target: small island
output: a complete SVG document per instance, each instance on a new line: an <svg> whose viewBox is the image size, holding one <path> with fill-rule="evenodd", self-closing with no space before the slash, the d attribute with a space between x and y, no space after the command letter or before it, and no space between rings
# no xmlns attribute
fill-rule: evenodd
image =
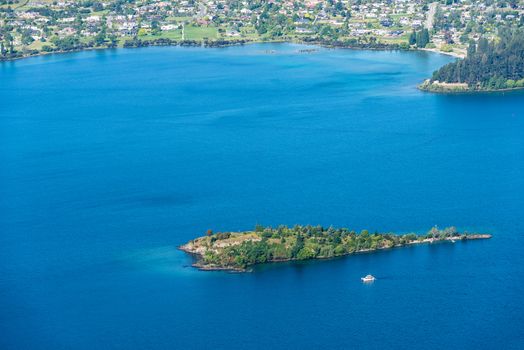
<svg viewBox="0 0 524 350"><path fill-rule="evenodd" d="M370 252L398 247L427 243L446 242L455 243L456 241L488 239L492 236L488 234L471 234L464 232L460 232L454 227L450 227L440 230L435 226L425 234L408 233L400 235L392 233L374 233L364 230L359 233L345 228L325 228L321 226L305 226L297 225L293 227L281 226L274 228L257 225L253 231L214 233L208 229L206 236L196 238L178 248L195 256L196 262L192 265L202 270L223 270L243 272L253 265L271 262L280 262L297 260L326 259L358 253Z"/></svg>

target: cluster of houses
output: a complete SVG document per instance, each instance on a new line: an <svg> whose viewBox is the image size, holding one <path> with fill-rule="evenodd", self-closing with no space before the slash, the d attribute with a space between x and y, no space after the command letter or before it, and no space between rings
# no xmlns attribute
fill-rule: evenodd
<svg viewBox="0 0 524 350"><path fill-rule="evenodd" d="M12 28L15 45L27 45L28 41L47 42L52 36L61 38L73 35L92 38L102 31L110 32L118 37L132 37L154 30L158 33L180 30L183 25L214 26L223 37L239 37L243 35L242 29L252 27L269 11L270 16L285 16L291 24L292 35L315 35L320 25L343 29L346 36L355 38L372 35L378 38L407 38L408 34L426 27L431 31L435 43L464 44L464 35L469 34L468 39L474 39L500 25L524 26L524 0L513 0L510 5L503 6L496 0L457 0L431 3L431 0L379 0L375 1L353 0L259 0L255 1L211 0L138 0L125 2L113 0L82 2L71 0L46 1L42 0L29 0L26 4L13 10L7 5L0 6L0 26Z"/></svg>

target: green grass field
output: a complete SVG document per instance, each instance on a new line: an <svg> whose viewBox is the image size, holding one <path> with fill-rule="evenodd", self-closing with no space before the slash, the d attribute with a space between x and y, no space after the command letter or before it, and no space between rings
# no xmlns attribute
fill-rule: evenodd
<svg viewBox="0 0 524 350"><path fill-rule="evenodd" d="M52 44L45 42L47 43L42 43L41 41L37 40L31 43L31 44L27 46L29 49L36 50L41 50L44 45L51 45L52 47Z"/></svg>
<svg viewBox="0 0 524 350"><path fill-rule="evenodd" d="M185 29L185 39L188 40L195 40L200 41L206 38L213 40L218 38L218 32L216 28L214 27L204 27L186 26Z"/></svg>
<svg viewBox="0 0 524 350"><path fill-rule="evenodd" d="M213 27L206 27L186 26L184 30L185 36L185 40L192 40L201 41L205 38L212 40L219 38L217 28ZM182 40L182 29L175 29L177 30L164 31L156 35L150 33L139 35L139 38L143 40L152 40L162 38L167 38L173 40Z"/></svg>
<svg viewBox="0 0 524 350"><path fill-rule="evenodd" d="M182 38L182 31L177 29L178 30L162 31L159 35L155 35L149 34L139 36L140 39L147 40L152 40L161 38L165 38L173 40L181 40Z"/></svg>
<svg viewBox="0 0 524 350"><path fill-rule="evenodd" d="M389 44L398 44L407 43L408 41L407 35L405 35L395 38L390 38L380 37L379 40L381 42Z"/></svg>

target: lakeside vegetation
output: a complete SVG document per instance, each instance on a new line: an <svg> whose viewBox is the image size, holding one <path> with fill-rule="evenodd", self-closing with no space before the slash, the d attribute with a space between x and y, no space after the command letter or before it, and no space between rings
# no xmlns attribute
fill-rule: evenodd
<svg viewBox="0 0 524 350"><path fill-rule="evenodd" d="M432 77L421 85L421 89L436 92L496 91L524 88L524 29L510 30L500 30L500 40L490 42L482 37L477 43L473 42L469 45L467 58L446 65L434 72Z"/></svg>
<svg viewBox="0 0 524 350"><path fill-rule="evenodd" d="M423 243L446 242L453 242L457 240L478 239L490 238L490 235L461 233L454 227L450 227L440 230L435 226L425 234L410 233L399 235L392 233L374 233L364 230L359 233L345 228L338 228L307 225L303 226L297 225L293 227L281 226L274 228L257 225L253 231L215 233L208 229L206 236L197 238L180 247L184 251L195 255L197 260L194 266L204 270L225 270L244 271L250 266L263 263L289 261L294 260L327 259L362 252L366 252Z"/></svg>

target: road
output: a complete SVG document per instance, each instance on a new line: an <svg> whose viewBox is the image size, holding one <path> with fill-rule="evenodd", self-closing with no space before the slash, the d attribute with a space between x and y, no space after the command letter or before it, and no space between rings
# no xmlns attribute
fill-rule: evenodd
<svg viewBox="0 0 524 350"><path fill-rule="evenodd" d="M432 2L434 3L429 4L429 8L427 14L426 20L425 22L425 26L428 30L432 30L434 25L434 20L437 8L438 3L436 2Z"/></svg>

